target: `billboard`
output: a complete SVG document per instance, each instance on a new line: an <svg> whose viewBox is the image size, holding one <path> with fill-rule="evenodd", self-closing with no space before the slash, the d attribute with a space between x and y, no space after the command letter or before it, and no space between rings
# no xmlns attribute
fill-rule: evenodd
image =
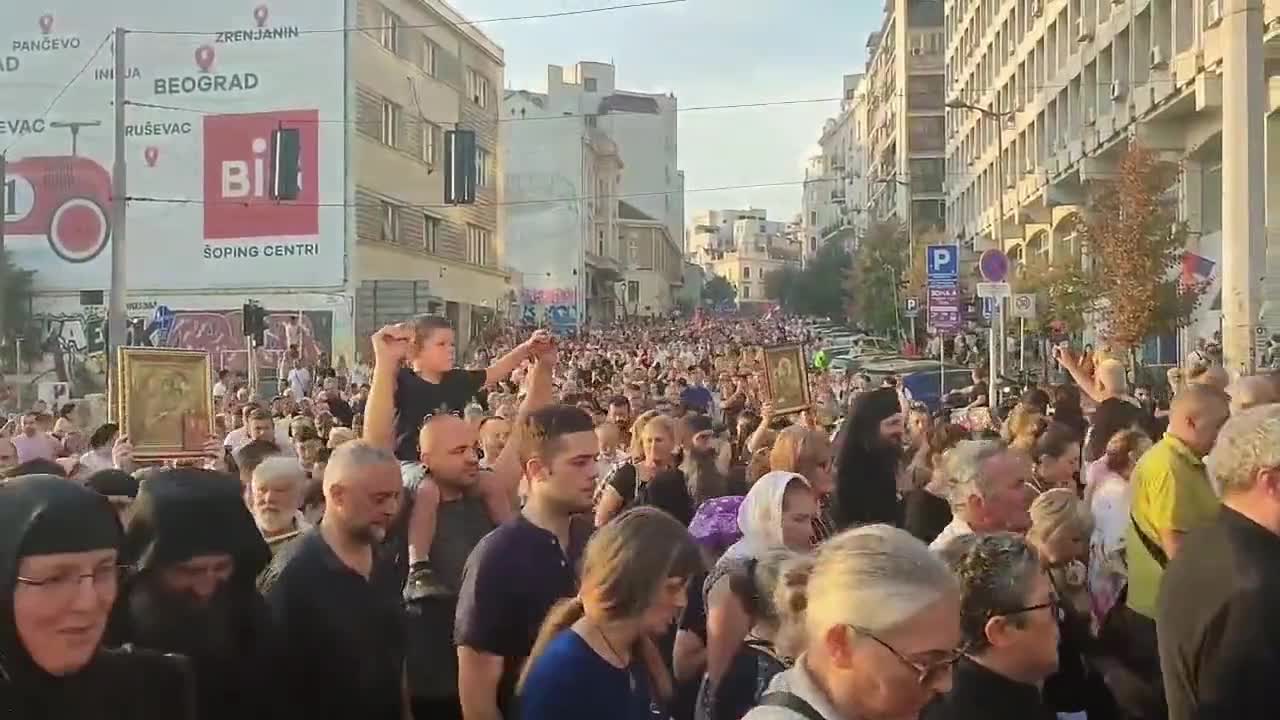
<svg viewBox="0 0 1280 720"><path fill-rule="evenodd" d="M38 0L30 3L0 3L0 150L8 149L8 164L1 190L5 199L5 245L19 268L36 271L35 287L49 292L108 288L112 237L112 178L114 151L114 26L128 28L125 57L126 99L125 151L127 182L126 278L131 291L237 288L316 288L341 286L345 281L345 40L344 0L235 0L220 2ZM298 128L302 147L298 199L278 202L270 197L271 133L276 128Z"/></svg>

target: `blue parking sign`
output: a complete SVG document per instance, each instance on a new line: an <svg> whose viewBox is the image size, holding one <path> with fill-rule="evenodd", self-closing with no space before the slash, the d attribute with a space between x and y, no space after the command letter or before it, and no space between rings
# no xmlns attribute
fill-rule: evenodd
<svg viewBox="0 0 1280 720"><path fill-rule="evenodd" d="M927 273L930 280L955 280L959 273L957 248L953 245L929 245L927 249L926 263Z"/></svg>

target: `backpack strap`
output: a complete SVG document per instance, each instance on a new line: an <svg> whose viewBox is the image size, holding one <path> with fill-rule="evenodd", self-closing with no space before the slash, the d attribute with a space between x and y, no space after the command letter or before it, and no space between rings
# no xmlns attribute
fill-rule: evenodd
<svg viewBox="0 0 1280 720"><path fill-rule="evenodd" d="M1131 514L1130 518L1134 529L1138 537L1150 555L1159 565L1162 569L1166 567L1169 561L1167 554L1162 547L1146 534L1138 524L1136 518Z"/></svg>
<svg viewBox="0 0 1280 720"><path fill-rule="evenodd" d="M759 706L767 706L784 708L808 720L826 720L821 714L807 702L795 694L783 691L767 693L761 699Z"/></svg>

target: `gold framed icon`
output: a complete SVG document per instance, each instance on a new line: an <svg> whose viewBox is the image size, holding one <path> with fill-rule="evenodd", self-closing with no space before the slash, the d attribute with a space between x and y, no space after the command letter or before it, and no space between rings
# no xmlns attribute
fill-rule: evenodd
<svg viewBox="0 0 1280 720"><path fill-rule="evenodd" d="M808 380L808 372L803 345L786 345L766 348L763 351L764 374L768 393L773 405L773 412L777 415L796 413L809 408L812 404Z"/></svg>
<svg viewBox="0 0 1280 720"><path fill-rule="evenodd" d="M204 457L206 443L212 431L213 410L210 359L207 352L143 347L122 347L118 349L114 407L116 421L133 446L135 459L143 461Z"/></svg>

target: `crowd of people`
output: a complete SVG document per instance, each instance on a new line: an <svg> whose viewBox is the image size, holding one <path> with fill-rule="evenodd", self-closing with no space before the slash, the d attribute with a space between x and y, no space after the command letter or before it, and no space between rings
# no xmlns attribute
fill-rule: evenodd
<svg viewBox="0 0 1280 720"><path fill-rule="evenodd" d="M809 406L775 409L760 348L812 341L801 318L706 318L621 325L558 338L543 330L494 329L459 368L453 330L443 318L424 316L381 329L369 341L369 361L348 368L289 356L274 394L221 370L214 388L215 430L202 460L140 463L117 425L76 428L73 411L36 405L0 432L0 599L0 714L29 720L327 718L525 720L855 720L1078 717L1132 720L1269 717L1266 676L1280 669L1269 599L1280 541L1280 381L1271 375L1229 379L1212 363L1171 376L1170 400L1133 384L1117 359L1054 351L1071 384L1029 389L989 430L953 423L951 415L908 400L889 377L877 387L856 373L809 371Z"/></svg>

